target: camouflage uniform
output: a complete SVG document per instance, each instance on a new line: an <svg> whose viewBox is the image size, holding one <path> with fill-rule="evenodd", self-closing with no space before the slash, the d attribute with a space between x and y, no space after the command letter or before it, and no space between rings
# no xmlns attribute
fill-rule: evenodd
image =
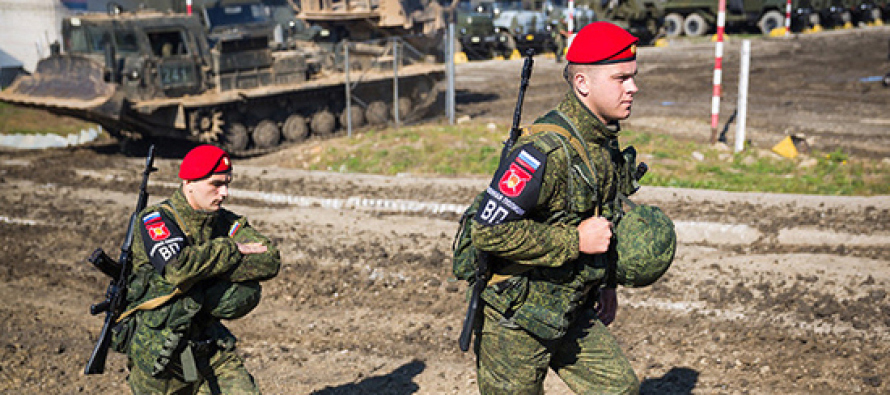
<svg viewBox="0 0 890 395"><path fill-rule="evenodd" d="M562 62L563 57L567 46L567 39L563 33L568 31L568 27L565 19L559 14L554 24L555 25L551 31L551 38L553 39L555 47L555 57L557 62Z"/></svg>
<svg viewBox="0 0 890 395"><path fill-rule="evenodd" d="M571 131L583 146L594 168L590 170L566 139L553 133L526 134L515 143L514 152L521 150L539 152L542 156L543 177L537 199L522 218L491 225L473 221L471 234L474 247L493 254L493 265L495 274L519 273L486 288L482 295L485 304L482 330L475 343L479 386L482 393L538 394L542 392L542 385L549 366L577 393L637 393L639 382L631 366L611 334L597 318L593 308L610 266L616 264L614 255L587 255L579 252L577 223L594 215L599 201L602 205L602 215L613 221L618 219L620 207L613 203L618 192L629 195L639 187L631 176L636 164L633 149L620 151L617 140L617 125L608 128L584 106L570 90L555 110L536 120L535 124L555 124Z"/></svg>
<svg viewBox="0 0 890 395"><path fill-rule="evenodd" d="M258 394L260 390L234 350L236 339L219 320L241 318L258 305L261 292L260 282L276 276L280 266L280 255L270 240L253 229L244 218L224 209L212 213L193 210L180 188L166 201L148 208L139 215L140 220L160 211L167 220L165 232L174 226L181 230L185 245L160 271L154 267L146 248L158 249L143 233L143 239L136 238L133 245L134 269L128 284L128 308L171 293L178 289L184 292L158 307L139 311L126 318L118 328L113 343L114 349L128 354L129 384L134 394L172 394L219 393ZM265 253L242 255L235 243L261 242L269 249Z"/></svg>

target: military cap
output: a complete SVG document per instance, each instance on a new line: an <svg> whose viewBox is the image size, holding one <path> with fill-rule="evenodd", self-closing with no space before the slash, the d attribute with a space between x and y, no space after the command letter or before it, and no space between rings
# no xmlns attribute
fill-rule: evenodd
<svg viewBox="0 0 890 395"><path fill-rule="evenodd" d="M224 150L212 145L200 145L187 153L180 166L179 177L184 180L198 180L209 176L213 174L230 172L232 168L229 156Z"/></svg>
<svg viewBox="0 0 890 395"><path fill-rule="evenodd" d="M599 21L589 24L580 30L574 37L566 55L566 60L571 63L582 64L605 64L631 61L636 59L636 44L639 40L624 29L612 23Z"/></svg>

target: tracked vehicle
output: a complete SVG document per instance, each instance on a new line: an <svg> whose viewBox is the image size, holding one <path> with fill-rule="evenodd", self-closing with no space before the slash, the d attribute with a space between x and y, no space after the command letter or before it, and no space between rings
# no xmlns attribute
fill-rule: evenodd
<svg viewBox="0 0 890 395"><path fill-rule="evenodd" d="M345 126L348 118L355 127L367 123L381 124L393 120L393 112L403 121L425 116L441 91L439 86L444 77L444 65L409 55L409 51L398 57L386 56L399 41L394 40L387 43L375 62L350 62L350 83L345 82L345 63L320 65L316 45L305 51L299 43L287 47L272 41L274 23L264 16L262 4L228 4L204 9L201 16L171 12L145 11L78 15L63 20L61 45L55 45L52 56L39 62L33 75L21 77L0 94L0 101L38 108L98 123L115 136L135 138L169 137L218 144L237 154L260 153L314 135L328 135ZM346 85L352 86L350 112L346 111ZM363 43L341 43L338 47L362 48Z"/></svg>

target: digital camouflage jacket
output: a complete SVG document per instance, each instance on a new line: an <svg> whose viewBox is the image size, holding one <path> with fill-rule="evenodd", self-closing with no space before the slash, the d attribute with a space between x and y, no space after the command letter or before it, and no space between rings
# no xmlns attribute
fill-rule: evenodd
<svg viewBox="0 0 890 395"><path fill-rule="evenodd" d="M193 209L187 202L182 189L177 189L170 199L147 208L139 216L137 226L143 237L135 236L133 246L133 273L129 278L127 300L129 309L174 292L183 292L158 307L137 311L123 321L115 337L114 345L116 350L127 353L135 367L159 375L165 370L171 357L179 365L178 355L188 347L189 341L211 342L214 347L233 349L235 339L221 323L219 319L235 319L245 315L259 304L261 289L259 282L276 276L280 267L280 253L269 239L252 228L245 218L224 209L213 212L202 212ZM260 242L269 249L264 253L244 255L239 252L236 243Z"/></svg>
<svg viewBox="0 0 890 395"><path fill-rule="evenodd" d="M620 219L620 207L615 202L617 193L631 194L639 188L632 176L636 165L633 147L621 152L617 141L618 129L608 127L589 111L570 91L554 110L535 121L535 125L558 125L570 131L586 152L593 169L588 168L584 159L563 135L546 131L547 126L537 126L545 132L523 135L515 144L512 152L496 173L473 223L471 231L473 246L494 256L494 272L498 274L516 274L501 282L488 286L482 295L485 302L505 316L507 320L545 339L561 338L573 321L577 311L587 301L592 288L602 285L610 258L605 253L599 258L579 252L578 222L599 213L612 221ZM486 213L486 200L499 202L512 199L513 210L507 207L503 222L487 221L485 217L498 217ZM517 197L507 200L512 191Z"/></svg>

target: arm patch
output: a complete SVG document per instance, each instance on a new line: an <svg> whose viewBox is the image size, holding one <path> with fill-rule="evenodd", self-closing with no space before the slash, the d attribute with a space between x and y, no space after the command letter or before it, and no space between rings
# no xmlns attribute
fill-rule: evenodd
<svg viewBox="0 0 890 395"><path fill-rule="evenodd" d="M485 193L484 197L474 218L480 224L489 226L524 218L527 212L536 206L542 184L546 161L546 155L531 144L526 144L513 152L501 163Z"/></svg>
<svg viewBox="0 0 890 395"><path fill-rule="evenodd" d="M152 265L159 274L163 274L165 266L172 260L177 257L187 242L184 234L175 221L171 219L161 210L156 210L148 213L141 218L142 225L141 230L142 239L145 245L145 250Z"/></svg>

